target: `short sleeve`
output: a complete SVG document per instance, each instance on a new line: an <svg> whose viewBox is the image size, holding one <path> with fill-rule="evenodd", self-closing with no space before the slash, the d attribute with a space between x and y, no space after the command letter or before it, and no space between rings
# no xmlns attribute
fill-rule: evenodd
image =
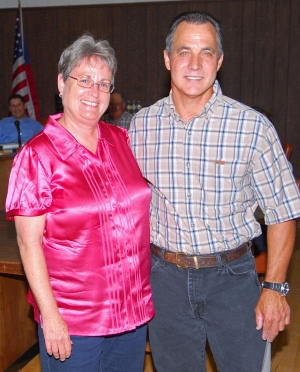
<svg viewBox="0 0 300 372"><path fill-rule="evenodd" d="M262 139L261 149L262 148L261 154L254 170L254 179L256 188L257 198L260 206L265 215L265 220L266 224L274 224L297 218L300 212L300 205L299 190L297 186L288 161L283 151L276 133L272 127L270 127L265 138Z"/></svg>
<svg viewBox="0 0 300 372"><path fill-rule="evenodd" d="M15 157L10 175L6 203L6 218L12 220L15 215L20 216L37 216L46 214L52 202L52 198L50 184L50 176L42 165L37 153L30 145L25 145L19 153Z"/></svg>

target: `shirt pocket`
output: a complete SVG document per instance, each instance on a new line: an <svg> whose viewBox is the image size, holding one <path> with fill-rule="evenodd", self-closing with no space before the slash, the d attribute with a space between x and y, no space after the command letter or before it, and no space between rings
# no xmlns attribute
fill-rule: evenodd
<svg viewBox="0 0 300 372"><path fill-rule="evenodd" d="M229 160L218 160L210 161L208 165L206 181L204 187L207 192L207 200L215 205L222 205L236 201L245 201L245 194L251 191L251 175L249 163L247 161L231 159Z"/></svg>

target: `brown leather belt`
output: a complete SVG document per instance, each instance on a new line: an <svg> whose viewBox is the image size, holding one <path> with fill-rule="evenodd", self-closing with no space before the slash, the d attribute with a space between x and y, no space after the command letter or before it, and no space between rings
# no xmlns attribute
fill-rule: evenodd
<svg viewBox="0 0 300 372"><path fill-rule="evenodd" d="M185 253L181 252L177 252L177 253L165 250L151 243L151 252L159 258L163 259L168 262L175 264L180 268L192 268L197 269L210 267L214 267L218 266L216 254L193 255L189 255ZM219 254L222 265L239 258L246 254L250 245L246 243L235 249L226 251L219 252Z"/></svg>

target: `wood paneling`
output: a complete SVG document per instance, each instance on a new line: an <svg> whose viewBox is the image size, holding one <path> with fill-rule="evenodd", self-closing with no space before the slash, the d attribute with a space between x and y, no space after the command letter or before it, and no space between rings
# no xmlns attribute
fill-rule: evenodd
<svg viewBox="0 0 300 372"><path fill-rule="evenodd" d="M255 82L253 78L254 74L254 58L255 35L254 28L255 30L255 18L256 2L247 2L243 4L242 23L242 27L241 31L243 36L242 44L249 46L246 48L242 47L241 51L242 59L241 64L242 62L241 69L240 88L241 95L240 100L246 103L253 102L253 93Z"/></svg>
<svg viewBox="0 0 300 372"><path fill-rule="evenodd" d="M33 312L30 305L26 300L28 288L28 284L22 267L20 255L16 240L16 235L14 223L6 220L4 211L0 211L0 235L1 239L0 250L0 371L3 371L32 346L37 342L37 325L33 319Z"/></svg>
<svg viewBox="0 0 300 372"><path fill-rule="evenodd" d="M167 95L170 89L170 76L164 65L163 54L167 29L173 17L183 11L196 9L210 12L222 22L224 30L224 62L218 76L224 94L241 101L246 104L260 106L273 114L273 122L281 139L291 142L294 148L291 160L296 177L300 178L300 132L297 127L300 114L300 94L298 73L300 54L300 0L201 0L169 2L99 5L38 8L23 8L23 14L25 35L30 59L36 83L39 102L40 118L55 112L54 96L57 92L57 66L61 51L85 31L89 31L97 38L107 39L115 49L118 62L118 70L115 83L117 91L121 92L127 100L140 100L143 106L147 106ZM10 94L15 18L16 10L3 8L0 12L0 33L6 37L0 37L1 59L0 77L3 86L0 92L0 117L7 116L7 98Z"/></svg>
<svg viewBox="0 0 300 372"><path fill-rule="evenodd" d="M0 371L2 371L15 361L19 357L30 347L37 341L37 326L33 319L33 316L30 304L26 300L26 298L28 287L25 277L0 274L0 357Z"/></svg>
<svg viewBox="0 0 300 372"><path fill-rule="evenodd" d="M0 158L0 180L1 178L0 187L0 210L4 210L5 206L5 202L7 193L8 183L10 173L13 161L13 157L12 156L10 157Z"/></svg>

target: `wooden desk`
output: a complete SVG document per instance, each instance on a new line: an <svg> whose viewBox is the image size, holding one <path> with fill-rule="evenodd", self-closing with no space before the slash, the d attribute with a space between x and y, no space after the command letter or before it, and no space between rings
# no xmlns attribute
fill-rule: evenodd
<svg viewBox="0 0 300 372"><path fill-rule="evenodd" d="M0 209L0 371L3 371L34 344L37 342L37 325L33 318L33 313L31 307L26 300L28 285L23 269L16 240L16 235L14 223L6 220L4 211Z"/></svg>
<svg viewBox="0 0 300 372"><path fill-rule="evenodd" d="M10 156L8 157L0 157L0 209L4 209L5 205L6 196L7 192L8 182L14 156Z"/></svg>

